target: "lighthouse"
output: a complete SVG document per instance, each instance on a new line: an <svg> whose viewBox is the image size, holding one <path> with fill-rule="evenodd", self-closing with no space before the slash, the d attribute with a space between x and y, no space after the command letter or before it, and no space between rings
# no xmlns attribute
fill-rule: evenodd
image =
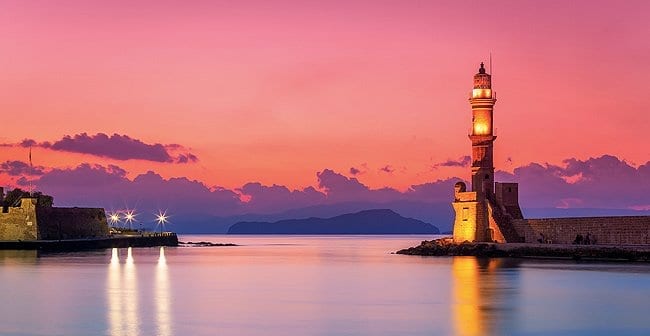
<svg viewBox="0 0 650 336"><path fill-rule="evenodd" d="M453 231L453 240L458 243L466 241L473 242L512 242L521 241L521 238L512 225L512 220L523 218L518 202L518 185L514 183L499 183L494 181L494 161L493 157L495 136L494 132L493 109L496 102L496 95L492 88L492 80L491 75L487 73L483 63L481 63L477 73L473 77L473 88L470 94L469 101L472 112L471 129L468 136L472 147L471 182L471 191L463 181L455 184L453 207L456 214Z"/></svg>
<svg viewBox="0 0 650 336"><path fill-rule="evenodd" d="M648 244L648 237L637 233L650 228L650 216L608 217L590 217L525 219L518 200L518 184L513 182L496 182L494 175L494 142L496 138L494 131L493 109L496 102L496 96L493 90L491 74L487 73L482 62L477 72L473 77L473 87L469 97L471 109L471 129L468 134L472 149L471 178L471 189L461 180L454 185L454 199L452 203L455 214L452 239L454 243L473 242L518 243L552 243L571 244L578 236L588 234L595 238L601 244L625 245Z"/></svg>
<svg viewBox="0 0 650 336"><path fill-rule="evenodd" d="M469 136L472 146L472 191L476 192L479 198L490 197L494 192L494 175L493 152L493 144L496 138L493 131L493 108L496 101L496 94L492 91L491 76L486 71L482 62L477 74L474 75L473 82L473 88L470 95L469 101L471 105L472 113L472 127Z"/></svg>

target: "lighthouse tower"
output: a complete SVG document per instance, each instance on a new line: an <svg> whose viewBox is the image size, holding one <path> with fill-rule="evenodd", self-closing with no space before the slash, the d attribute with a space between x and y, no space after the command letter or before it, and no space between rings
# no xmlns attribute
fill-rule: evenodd
<svg viewBox="0 0 650 336"><path fill-rule="evenodd" d="M491 75L486 72L482 62L478 71L473 78L473 86L469 100L472 111L472 127L469 133L472 147L471 186L469 192L464 182L459 182L455 184L454 201L452 205L456 214L453 231L453 242L461 243L466 241L473 242L518 242L523 240L513 225L511 220L524 218L518 203L518 185L514 183L499 183L494 181L493 145L496 138L493 131L493 108L496 101L496 95L492 90Z"/></svg>
<svg viewBox="0 0 650 336"><path fill-rule="evenodd" d="M491 80L491 75L486 73L483 62L481 63L478 73L474 75L473 88L469 100L472 110L472 128L469 135L472 145L472 191L476 192L479 198L491 197L494 193L494 175L493 152L493 144L496 137L493 131L493 108L496 101L496 94L492 91Z"/></svg>

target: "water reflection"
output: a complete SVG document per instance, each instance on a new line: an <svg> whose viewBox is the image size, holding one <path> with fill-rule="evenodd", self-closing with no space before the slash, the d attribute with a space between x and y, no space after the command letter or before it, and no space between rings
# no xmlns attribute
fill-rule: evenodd
<svg viewBox="0 0 650 336"><path fill-rule="evenodd" d="M172 335L171 312L171 299L169 274L164 247L160 247L159 254L155 270L153 286L145 286L140 289L136 269L136 264L132 249L128 247L123 265L120 259L120 251L116 248L112 248L107 281L107 317L109 326L108 335L133 335L148 334L144 332L148 325L154 324L156 328L155 335L164 336ZM138 267L144 267L140 272L140 276L146 276L151 268L145 268L149 265L146 261ZM149 302L153 304L155 316L148 316L149 307L147 307ZM153 301L139 302L139 298L149 298ZM150 283L141 279L140 283ZM152 292L152 296L147 295Z"/></svg>
<svg viewBox="0 0 650 336"><path fill-rule="evenodd" d="M169 276L164 247L160 247L158 262L156 270L155 296L156 310L156 316L158 331L157 335L162 336L167 336L172 334L171 329L171 323L170 308L171 302L169 286Z"/></svg>
<svg viewBox="0 0 650 336"><path fill-rule="evenodd" d="M38 250L0 250L0 263L5 264L19 264L21 263L32 264L36 263L40 255Z"/></svg>
<svg viewBox="0 0 650 336"><path fill-rule="evenodd" d="M122 272L117 248L112 249L111 261L109 266L107 292L109 329L111 335L139 335L138 296L136 270L131 247L127 249L127 258Z"/></svg>
<svg viewBox="0 0 650 336"><path fill-rule="evenodd" d="M121 322L123 314L122 310L123 306L121 297L120 278L120 269L118 249L113 247L111 259L109 266L107 286L108 315L109 329L111 335L118 335L122 334Z"/></svg>
<svg viewBox="0 0 650 336"><path fill-rule="evenodd" d="M453 308L454 326L457 335L469 336L480 335L482 330L482 316L480 312L480 301L478 283L478 264L476 258L468 258L458 257L453 259L452 265L453 275L453 291L454 303Z"/></svg>
<svg viewBox="0 0 650 336"><path fill-rule="evenodd" d="M126 334L129 335L139 335L138 301L137 278L135 265L132 253L132 248L128 246L127 253L127 257L124 269L123 295L124 301L124 315Z"/></svg>
<svg viewBox="0 0 650 336"><path fill-rule="evenodd" d="M515 310L516 289L518 285L518 271L519 261L507 259L479 259L472 257L455 257L452 262L453 290L453 317L455 334L465 336L506 334L510 331L515 330L514 321L516 321Z"/></svg>

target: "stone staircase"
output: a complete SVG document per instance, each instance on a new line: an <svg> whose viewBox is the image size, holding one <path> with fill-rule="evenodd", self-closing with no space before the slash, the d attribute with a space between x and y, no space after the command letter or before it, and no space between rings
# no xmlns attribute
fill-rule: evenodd
<svg viewBox="0 0 650 336"><path fill-rule="evenodd" d="M520 236L511 220L514 219L508 214L504 212L494 199L490 198L487 199L488 206L498 227L505 239L509 243L521 243L525 242L524 237Z"/></svg>

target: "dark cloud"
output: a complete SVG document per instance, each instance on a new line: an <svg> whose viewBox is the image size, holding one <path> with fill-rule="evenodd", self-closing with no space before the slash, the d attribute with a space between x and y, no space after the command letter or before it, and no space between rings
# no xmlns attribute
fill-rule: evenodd
<svg viewBox="0 0 650 336"><path fill-rule="evenodd" d="M101 133L90 136L84 133L71 136L65 136L60 140L53 143L50 148L54 150L81 153L88 154L120 160L137 159L160 162L172 162L172 158L169 154L164 146L160 144L147 144L139 140L128 137L130 136L114 134L111 136Z"/></svg>
<svg viewBox="0 0 650 336"><path fill-rule="evenodd" d="M425 202L445 202L450 200L453 198L454 190L454 184L461 180L457 178L450 178L417 185L412 185L406 193L409 200Z"/></svg>
<svg viewBox="0 0 650 336"><path fill-rule="evenodd" d="M327 195L327 201L332 202L361 201L380 202L384 202L400 198L400 192L392 188L370 189L355 178L350 178L326 168L321 172L317 173L319 188L325 191Z"/></svg>
<svg viewBox="0 0 650 336"><path fill-rule="evenodd" d="M238 195L233 191L222 188L209 188L202 183L182 177L166 179L151 171L137 176L132 180L128 180L125 169L115 166L105 166L86 164L82 164L74 168L66 169L53 169L34 181L37 189L54 196L56 204L63 205L88 206L100 206L109 209L121 209L127 207L134 207L142 210L153 211L157 209L168 209L175 213L204 213L216 215L225 215L237 213L240 208L241 202Z"/></svg>
<svg viewBox="0 0 650 336"><path fill-rule="evenodd" d="M6 161L0 164L0 173L4 173L10 176L37 176L45 174L45 168L41 166L31 166L27 163L20 161Z"/></svg>
<svg viewBox="0 0 650 336"><path fill-rule="evenodd" d="M30 147L37 146L38 144L35 140L31 139L25 139L18 144L22 147ZM44 143L43 146L49 146L49 143Z"/></svg>
<svg viewBox="0 0 650 336"><path fill-rule="evenodd" d="M380 169L381 172L389 173L389 174L394 172L395 170L392 166L388 165L385 166L381 168Z"/></svg>
<svg viewBox="0 0 650 336"><path fill-rule="evenodd" d="M186 151L181 145L175 144L170 144L166 145L158 143L152 144L148 144L140 140L125 135L115 134L109 136L103 133L92 135L85 133L81 133L73 136L66 135L61 139L52 143L48 142L38 142L32 139L25 139L17 145L24 147L40 147L58 151L86 154L120 160L143 160L156 162L173 163L192 163L198 161L198 157L193 154Z"/></svg>
<svg viewBox="0 0 650 336"><path fill-rule="evenodd" d="M244 205L248 212L261 212L265 213L282 211L295 208L299 208L323 203L326 197L326 195L312 187L308 187L301 190L289 190L287 187L278 185L266 186L256 182L246 184L237 191L249 197L249 201Z"/></svg>
<svg viewBox="0 0 650 336"><path fill-rule="evenodd" d="M348 172L350 173L348 174L355 176L363 174L367 172L369 168L368 167L367 163L364 163L359 166L355 167L351 167Z"/></svg>
<svg viewBox="0 0 650 336"><path fill-rule="evenodd" d="M319 188L325 191L330 197L339 194L342 196L347 194L351 197L360 196L368 190L366 186L362 184L355 178L349 178L330 169L326 169L317 174Z"/></svg>
<svg viewBox="0 0 650 336"><path fill-rule="evenodd" d="M629 208L640 207L650 204L650 197L648 193L650 189L650 162L636 168L614 156L605 155L600 157L581 160L575 158L564 160L562 165L557 165L533 163L514 169L513 173L498 172L497 180L519 182L520 199L523 207L582 207L605 208Z"/></svg>
<svg viewBox="0 0 650 336"><path fill-rule="evenodd" d="M175 161L178 163L193 163L198 162L198 157L190 153L186 153L188 154L179 154Z"/></svg>
<svg viewBox="0 0 650 336"><path fill-rule="evenodd" d="M464 156L456 160L454 160L450 159L446 161L439 163L435 164L434 167L469 167L469 166L471 162L471 157L469 156Z"/></svg>

